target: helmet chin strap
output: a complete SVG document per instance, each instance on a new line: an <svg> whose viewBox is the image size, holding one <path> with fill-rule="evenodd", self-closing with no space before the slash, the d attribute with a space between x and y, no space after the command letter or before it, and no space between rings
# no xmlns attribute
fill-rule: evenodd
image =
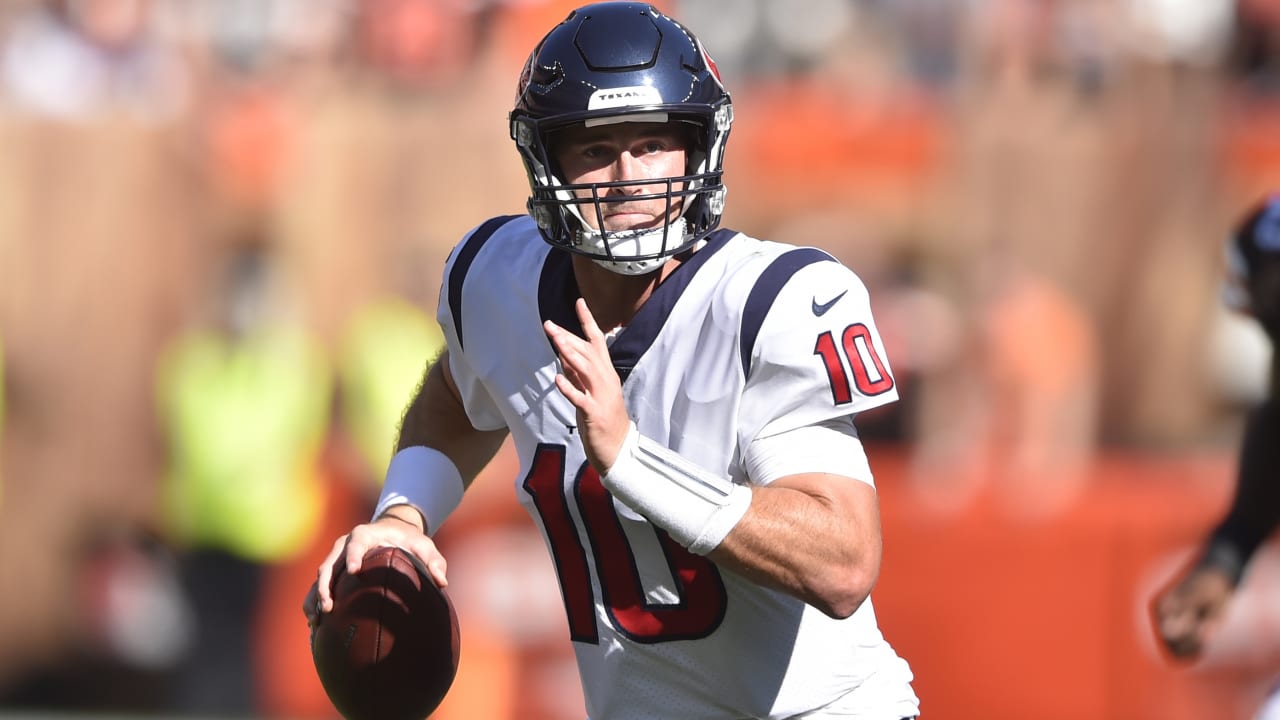
<svg viewBox="0 0 1280 720"><path fill-rule="evenodd" d="M632 244L638 251L630 254L652 254L662 247L665 239L668 245L679 246L683 244L686 222L684 217L678 217L663 227L607 233L615 241L607 251L616 251L619 244ZM656 257L639 260L610 260L600 257L591 258L596 264L615 273L631 276L647 274L661 267L674 253L669 253ZM587 228L585 224L576 233L579 246L595 249L600 254L606 254L606 243L604 234L599 231ZM645 247L655 248L653 250L641 251Z"/></svg>

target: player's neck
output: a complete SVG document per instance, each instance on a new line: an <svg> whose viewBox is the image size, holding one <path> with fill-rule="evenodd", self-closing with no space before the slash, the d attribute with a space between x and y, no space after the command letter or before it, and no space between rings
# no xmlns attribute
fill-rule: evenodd
<svg viewBox="0 0 1280 720"><path fill-rule="evenodd" d="M654 289L680 265L681 261L674 259L668 260L659 270L645 275L629 276L609 271L584 256L574 256L574 270L579 289L601 329L606 332L618 327L625 327L653 293Z"/></svg>

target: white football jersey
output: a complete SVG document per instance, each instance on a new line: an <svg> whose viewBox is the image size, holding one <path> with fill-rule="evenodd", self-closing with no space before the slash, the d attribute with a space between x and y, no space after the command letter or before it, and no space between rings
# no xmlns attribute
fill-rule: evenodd
<svg viewBox="0 0 1280 720"><path fill-rule="evenodd" d="M604 720L789 718L832 705L842 717L886 719L917 715L909 667L881 636L870 599L848 619L835 620L792 596L759 586L684 549L605 491L579 443L574 406L555 388L558 358L541 325L546 318L581 334L573 305L579 294L568 253L550 248L527 215L494 218L473 231L450 253L437 316L446 334L452 371L472 423L479 429L510 428L518 456L517 494L543 535L556 568L590 718ZM610 347L630 414L641 432L711 471L747 484L740 458L753 439L873 408L898 397L863 284L852 272L821 251L758 240L721 229L662 283Z"/></svg>

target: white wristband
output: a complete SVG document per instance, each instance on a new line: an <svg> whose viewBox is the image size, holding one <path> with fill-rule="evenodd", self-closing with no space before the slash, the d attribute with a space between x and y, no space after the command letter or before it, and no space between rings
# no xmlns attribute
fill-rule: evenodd
<svg viewBox="0 0 1280 720"><path fill-rule="evenodd" d="M641 435L633 423L617 458L602 480L604 486L622 502L668 532L671 537L695 554L704 555L714 550L737 524L750 506L752 494L748 487L739 485L699 467L677 453Z"/></svg>
<svg viewBox="0 0 1280 720"><path fill-rule="evenodd" d="M381 493L373 515L374 520L383 515L389 507L407 504L420 512L425 518L427 534L434 534L461 501L465 488L460 472L448 456L438 450L422 446L411 446L396 453L390 461Z"/></svg>

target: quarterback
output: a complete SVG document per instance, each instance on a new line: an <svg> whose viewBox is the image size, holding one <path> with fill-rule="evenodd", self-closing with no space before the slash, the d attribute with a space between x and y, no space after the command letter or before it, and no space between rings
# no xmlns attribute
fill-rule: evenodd
<svg viewBox="0 0 1280 720"><path fill-rule="evenodd" d="M919 715L911 670L880 632L870 596L882 563L879 508L870 465L855 428L856 414L898 398L864 285L855 273L821 250L764 241L719 226L727 192L721 175L734 107L706 51L689 29L645 3L605 2L579 8L542 38L520 75L509 131L531 181L527 214L490 218L467 233L448 256L437 314L448 343L410 402L374 517L337 540L303 606L310 619L332 607L328 588L334 561L354 570L370 547L395 544L417 553L439 585L447 582L445 560L430 538L509 435L520 461L513 489L541 531L556 570L590 720L848 718L899 720Z"/></svg>

